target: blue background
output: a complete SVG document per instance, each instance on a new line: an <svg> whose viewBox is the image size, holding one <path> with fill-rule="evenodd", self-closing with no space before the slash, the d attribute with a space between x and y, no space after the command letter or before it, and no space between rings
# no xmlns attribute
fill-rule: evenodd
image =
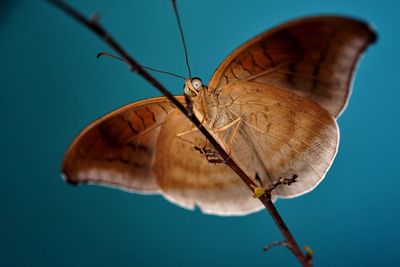
<svg viewBox="0 0 400 267"><path fill-rule="evenodd" d="M99 51L111 51L88 30L43 1L2 1L0 5L0 114L1 118L0 241L0 266L296 266L297 262L290 252L281 246L263 254L261 247L265 244L282 238L271 218L265 211L243 217L218 217L185 210L171 204L159 196L144 196L96 186L71 187L60 179L60 164L65 150L77 132L94 119L124 104L160 94L140 77L128 71L126 66L117 61L105 58L98 60L95 56ZM242 1L210 1L178 1L188 45L193 73L207 82L218 64L239 45L259 33L286 20L310 14L344 14L356 16L373 24L379 35L378 43L367 52L358 69L350 104L339 120L341 139L339 154L325 180L311 193L295 199L277 201L277 207L300 244L309 245L315 250L315 266L399 266L399 167L399 95L398 70L400 37L397 23L399 6L396 1L300 0ZM186 75L182 47L170 1L71 1L72 5L88 15L98 10L102 16L101 21L117 40L142 64ZM162 82L176 94L181 94L182 80L156 74Z"/></svg>

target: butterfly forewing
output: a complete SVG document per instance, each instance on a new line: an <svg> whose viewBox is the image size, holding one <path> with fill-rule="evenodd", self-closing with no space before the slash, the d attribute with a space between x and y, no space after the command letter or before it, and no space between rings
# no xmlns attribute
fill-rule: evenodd
<svg viewBox="0 0 400 267"><path fill-rule="evenodd" d="M215 72L209 83L209 87L214 89L236 80L248 80L261 82L279 87L294 92L299 95L306 97L318 103L336 117L341 113L348 100L352 77L357 62L361 54L375 39L375 35L367 25L359 21L347 18L346 17L311 17L290 22L266 32L244 44L227 57Z"/></svg>
<svg viewBox="0 0 400 267"><path fill-rule="evenodd" d="M74 184L83 183L93 183L119 187L137 192L151 193L160 191L155 181L155 175L153 169L156 142L162 124L167 116L175 108L163 97L156 97L131 104L116 110L94 122L81 132L70 146L65 156L62 167L63 173L67 181ZM178 98L183 102L183 96Z"/></svg>

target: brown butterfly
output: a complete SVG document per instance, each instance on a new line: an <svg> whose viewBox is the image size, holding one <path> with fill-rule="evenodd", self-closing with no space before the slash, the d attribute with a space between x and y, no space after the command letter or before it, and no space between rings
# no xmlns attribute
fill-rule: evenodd
<svg viewBox="0 0 400 267"><path fill-rule="evenodd" d="M185 80L184 94L191 99L195 115L230 155L250 177L259 177L266 188L283 177L298 176L296 182L289 186L278 186L273 193L274 199L295 197L314 189L322 180L333 161L338 148L339 132L336 119L344 109L349 99L353 73L361 54L376 38L374 33L365 23L344 17L324 16L306 18L289 22L264 33L247 42L227 57L217 69L206 87L199 78L191 77ZM209 163L218 161L218 157L213 148L185 116L163 97L156 97L133 103L118 109L92 123L77 136L66 153L62 168L66 180L71 184L91 183L115 187L139 193L160 194L177 205L191 209L197 205L204 213L222 215L244 215L258 210L263 207L259 201L253 198L238 176L226 165ZM184 104L184 96L177 97Z"/></svg>

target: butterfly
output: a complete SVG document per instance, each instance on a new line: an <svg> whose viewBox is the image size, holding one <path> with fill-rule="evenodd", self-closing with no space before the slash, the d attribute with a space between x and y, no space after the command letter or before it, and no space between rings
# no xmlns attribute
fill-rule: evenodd
<svg viewBox="0 0 400 267"><path fill-rule="evenodd" d="M298 177L292 185L280 185L273 192L272 199L296 197L312 190L322 181L337 154L339 139L339 129L336 121L347 105L351 91L353 74L361 55L377 36L366 23L350 18L335 16L318 16L294 20L267 31L250 40L235 50L219 65L206 87L198 77L190 77L185 80L184 95L190 99L196 116L235 162L251 177L256 177L267 188L283 177ZM223 215L244 215L264 208L257 199L253 198L239 177L226 165L219 162L218 155L204 137L181 112L164 97L155 97L126 105L94 121L77 136L67 150L62 166L63 177L71 184L98 184L146 194L160 194L170 201L184 208L192 209L197 206L206 214ZM180 102L185 103L185 96L176 96Z"/></svg>

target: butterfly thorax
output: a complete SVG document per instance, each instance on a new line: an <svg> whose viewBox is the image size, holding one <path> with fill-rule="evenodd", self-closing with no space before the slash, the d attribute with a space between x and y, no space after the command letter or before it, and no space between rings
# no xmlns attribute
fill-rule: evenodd
<svg viewBox="0 0 400 267"><path fill-rule="evenodd" d="M208 91L208 89L204 88L196 99L193 99L193 111L195 115L200 121L206 125L211 127L212 128L216 121L218 117L218 104L217 95L216 95L212 92Z"/></svg>
<svg viewBox="0 0 400 267"><path fill-rule="evenodd" d="M209 90L206 86L204 86L199 78L190 78L185 80L184 93L189 98L193 105L193 111L196 117L204 124L212 127L216 120L218 115L218 105L217 94L215 94L213 90Z"/></svg>

